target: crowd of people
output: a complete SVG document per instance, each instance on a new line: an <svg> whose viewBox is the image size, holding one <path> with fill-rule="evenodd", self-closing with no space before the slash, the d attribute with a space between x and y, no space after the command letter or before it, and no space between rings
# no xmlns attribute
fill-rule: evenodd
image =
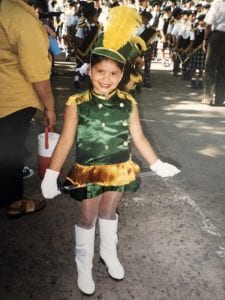
<svg viewBox="0 0 225 300"><path fill-rule="evenodd" d="M152 89L151 70L151 62L155 60L161 62L164 67L173 67L173 77L180 77L184 80L189 82L192 89L204 89L202 103L217 106L223 106L224 96L225 92L223 88L224 64L223 60L214 63L217 56L213 54L208 57L206 63L206 56L208 44L205 38L207 34L205 31L212 18L213 8L210 11L210 15L205 19L212 4L207 0L201 1L185 0L178 2L174 0L165 1L157 0L112 0L108 1L100 0L91 1L55 0L50 1L42 0L29 0L37 3L36 7L41 17L42 21L51 28L57 37L60 46L65 55L65 60L74 62L74 73L73 84L76 89L82 88L82 81L86 78L91 51L95 45L97 38L104 28L110 9L117 6L127 6L135 8L141 16L142 21L142 25L136 34L143 39L145 45L138 41L136 46L140 49L129 61L129 66L126 66L127 72L126 82L119 86L128 91L135 91L140 92L142 86L148 89ZM213 19L214 24L210 24L215 32L218 21L214 16ZM222 14L219 27L223 26L223 12ZM219 42L215 41L216 47L218 49ZM208 54L212 52L212 46ZM213 2L224 2L219 0Z"/></svg>
<svg viewBox="0 0 225 300"><path fill-rule="evenodd" d="M190 81L191 88L196 89L203 89L203 78L205 70L206 49L203 46L206 25L205 20L206 15L211 5L206 1L194 2L191 0L186 0L178 4L176 0L164 1L154 1L140 0L138 1L126 0L100 1L92 1L94 2L76 1L55 1L51 2L50 9L56 11L61 11L60 22L54 22L60 45L61 48L65 50L65 58L67 62L71 60L75 62L74 86L79 89L82 86L81 81L86 74L91 51L95 44L96 38L104 27L110 9L116 6L125 6L134 7L142 17L142 25L137 34L143 39L146 44L146 48L141 48L139 52L131 61L132 69L130 78L134 81L133 88L140 90L140 86L151 89L152 85L150 73L151 73L151 60L159 60L166 67L173 66L173 75L177 77L181 73L182 79Z"/></svg>

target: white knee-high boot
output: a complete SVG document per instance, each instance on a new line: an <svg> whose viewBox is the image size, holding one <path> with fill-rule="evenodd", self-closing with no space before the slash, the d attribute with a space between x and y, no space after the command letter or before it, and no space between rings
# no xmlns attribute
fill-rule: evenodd
<svg viewBox="0 0 225 300"><path fill-rule="evenodd" d="M88 229L82 228L76 225L75 226L75 236L76 244L75 259L77 267L78 276L77 283L79 289L85 294L90 295L94 293L95 289L95 284L92 275L92 270L93 264L92 262L94 254L95 227Z"/></svg>
<svg viewBox="0 0 225 300"><path fill-rule="evenodd" d="M119 260L117 256L117 245L118 241L117 234L118 220L118 216L116 213L116 220L106 219L99 218L100 240L100 256L106 265L107 266L109 275L114 279L120 280L123 279L125 274L124 269Z"/></svg>

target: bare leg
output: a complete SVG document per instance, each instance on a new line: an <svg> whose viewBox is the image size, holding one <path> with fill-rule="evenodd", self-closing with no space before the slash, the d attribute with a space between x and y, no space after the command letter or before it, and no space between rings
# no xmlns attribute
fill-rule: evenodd
<svg viewBox="0 0 225 300"><path fill-rule="evenodd" d="M112 191L108 191L103 194L102 197L99 208L99 217L103 219L116 219L116 209L122 197L123 193L121 192Z"/></svg>
<svg viewBox="0 0 225 300"><path fill-rule="evenodd" d="M100 195L94 198L83 200L82 202L78 203L78 216L77 225L80 227L88 229L89 229L96 225L95 224L98 216L99 209L99 205L102 198L102 195Z"/></svg>

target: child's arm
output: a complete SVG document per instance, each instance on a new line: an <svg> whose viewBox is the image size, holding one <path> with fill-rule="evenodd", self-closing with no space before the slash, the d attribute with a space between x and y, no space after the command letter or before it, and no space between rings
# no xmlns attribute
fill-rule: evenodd
<svg viewBox="0 0 225 300"><path fill-rule="evenodd" d="M60 171L71 149L73 145L77 126L77 106L75 105L69 105L65 107L64 117L63 128L59 140L55 149L50 163L49 168L55 171Z"/></svg>
<svg viewBox="0 0 225 300"><path fill-rule="evenodd" d="M131 116L131 120L130 129L132 140L135 146L144 159L151 165L155 163L156 162L158 158L151 145L144 135L140 122L139 116L138 113L137 105L134 105L133 111Z"/></svg>
<svg viewBox="0 0 225 300"><path fill-rule="evenodd" d="M44 178L42 181L41 186L42 193L45 198L51 199L60 194L57 183L57 179L59 175L61 169L71 149L73 144L77 126L77 105L70 105L65 108L63 127L61 135L56 147L53 153L49 167L46 171Z"/></svg>
<svg viewBox="0 0 225 300"><path fill-rule="evenodd" d="M149 163L151 169L158 175L162 177L166 177L173 176L179 173L181 171L180 170L171 164L164 162L161 161L157 156L151 145L144 135L140 122L139 116L138 113L137 105L134 105L133 111L131 116L131 120L130 129L132 139L135 146L144 159Z"/></svg>

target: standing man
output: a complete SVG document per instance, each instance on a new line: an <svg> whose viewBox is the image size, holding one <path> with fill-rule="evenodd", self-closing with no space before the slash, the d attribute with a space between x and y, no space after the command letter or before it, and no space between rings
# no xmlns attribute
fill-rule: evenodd
<svg viewBox="0 0 225 300"><path fill-rule="evenodd" d="M29 6L28 2L32 5L35 1L11 0L0 0L0 39L1 43L0 52L0 91L1 91L0 104L0 207L7 207L9 217L17 217L29 213L35 212L45 207L45 202L40 200L25 199L23 193L23 183L22 172L24 164L24 151L25 141L31 120L37 109L42 109L44 116L46 125L50 127L54 126L56 121L54 106L54 99L50 82L51 62L48 55L49 39L45 29L39 20L33 7Z"/></svg>
<svg viewBox="0 0 225 300"><path fill-rule="evenodd" d="M217 106L223 106L223 102L225 101L225 43L225 0L217 0L214 1L205 18L206 24L205 34L204 38L203 47L204 51L207 51L206 54L205 77L204 82L204 95L201 103ZM215 85L215 101L213 101L214 87Z"/></svg>

